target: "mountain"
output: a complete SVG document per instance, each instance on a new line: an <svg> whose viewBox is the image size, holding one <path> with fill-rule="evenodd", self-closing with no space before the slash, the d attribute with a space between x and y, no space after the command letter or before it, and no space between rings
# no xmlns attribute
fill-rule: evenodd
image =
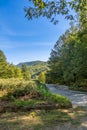
<svg viewBox="0 0 87 130"><path fill-rule="evenodd" d="M47 72L45 71L49 70L47 62L41 61L32 61L30 62L23 62L18 64L17 66L21 68L24 63L26 65L29 72L31 73L32 77L36 77L43 71Z"/></svg>
<svg viewBox="0 0 87 130"><path fill-rule="evenodd" d="M19 67L21 67L24 63L26 66L30 66L41 65L47 64L47 62L37 60L37 61L26 62L22 62L16 65Z"/></svg>

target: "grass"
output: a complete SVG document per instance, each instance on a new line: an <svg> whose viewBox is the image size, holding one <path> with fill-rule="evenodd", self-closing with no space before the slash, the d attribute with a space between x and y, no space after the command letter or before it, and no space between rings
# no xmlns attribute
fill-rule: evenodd
<svg viewBox="0 0 87 130"><path fill-rule="evenodd" d="M55 126L59 125L61 128L62 124L70 122L71 124L76 125L80 125L80 120L83 116L87 115L87 113L84 113L84 112L81 107L73 109L71 108L69 109L68 107L72 105L71 104L68 98L65 97L57 94L52 94L46 89L45 85L40 83L37 81L26 81L17 79L13 79L11 80L0 80L0 109L4 110L4 107L6 107L6 111L4 113L4 111L0 113L0 130L50 130L48 129L53 130ZM30 109L30 111L26 111L26 109L22 109L25 111L21 111L21 108L33 107L33 106L35 107L39 105L52 105L55 104L59 104L59 106L60 106L68 109L57 109L53 108L52 110L46 109L34 109L36 110ZM11 111L8 107L13 109L14 112L11 112ZM17 107L17 111L15 113L15 106Z"/></svg>
<svg viewBox="0 0 87 130"><path fill-rule="evenodd" d="M74 108L76 109L67 109L69 110L65 109L61 110L62 109L52 110L46 110L48 111L42 110L37 110L26 112L16 112L18 113L11 112L7 112L0 115L0 130L50 130L48 129L52 130L57 126L59 125L60 127L66 123L71 123L71 127L72 125L75 126L80 126L81 124L81 118L85 116L86 114L87 116L87 112L85 113L82 109L78 109Z"/></svg>
<svg viewBox="0 0 87 130"><path fill-rule="evenodd" d="M21 79L6 79L8 80L3 79L3 81L1 78L0 83L0 122L0 130L37 130L44 129L48 128L51 124L55 124L59 122L66 122L72 119L71 118L67 113L66 113L60 110L55 109L55 107L53 107L50 111L47 107L47 105L53 105L58 104L59 106L59 108L66 108L71 107L71 104L68 98L65 97L57 94L51 94L47 89L45 85L40 83L37 81L25 81ZM39 106L43 106L44 104L45 108L41 109L37 109L36 107ZM26 109L28 107L35 107L35 109L36 110L30 109ZM22 109L23 107L24 109ZM16 109L16 113L15 111ZM27 112L24 112L25 111Z"/></svg>

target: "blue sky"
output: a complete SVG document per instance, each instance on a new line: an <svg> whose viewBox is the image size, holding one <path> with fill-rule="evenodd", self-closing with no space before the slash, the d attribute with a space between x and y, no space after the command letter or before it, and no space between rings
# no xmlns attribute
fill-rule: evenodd
<svg viewBox="0 0 87 130"><path fill-rule="evenodd" d="M29 4L28 0L0 0L0 48L5 54L7 58L7 61L11 63L16 64L20 62L30 61L39 60L47 61L50 55L51 50L58 39L59 36L64 33L67 28L69 28L69 25L67 20L64 20L62 16L59 16L59 23L58 25L54 25L44 18L35 19L31 21L30 21L25 17L25 13L23 9L25 7L23 6L28 6Z"/></svg>

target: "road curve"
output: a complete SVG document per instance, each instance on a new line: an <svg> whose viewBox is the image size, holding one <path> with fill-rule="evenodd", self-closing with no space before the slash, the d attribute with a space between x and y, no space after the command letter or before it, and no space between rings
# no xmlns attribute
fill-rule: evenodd
<svg viewBox="0 0 87 130"><path fill-rule="evenodd" d="M81 92L77 91L69 90L67 86L61 85L60 85L56 87L54 86L56 85L50 84L46 84L46 87L53 93L60 94L69 98L72 103L73 107L74 105L79 106L83 106L87 107L87 93L85 92Z"/></svg>

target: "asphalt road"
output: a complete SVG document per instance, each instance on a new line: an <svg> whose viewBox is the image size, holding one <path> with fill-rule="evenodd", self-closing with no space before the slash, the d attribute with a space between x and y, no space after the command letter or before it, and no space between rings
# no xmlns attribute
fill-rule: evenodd
<svg viewBox="0 0 87 130"><path fill-rule="evenodd" d="M79 106L83 106L87 107L87 93L86 92L82 92L69 90L67 86L62 85L56 86L52 84L46 84L47 88L53 93L61 94L62 95L68 97L71 101L73 106L74 105Z"/></svg>

